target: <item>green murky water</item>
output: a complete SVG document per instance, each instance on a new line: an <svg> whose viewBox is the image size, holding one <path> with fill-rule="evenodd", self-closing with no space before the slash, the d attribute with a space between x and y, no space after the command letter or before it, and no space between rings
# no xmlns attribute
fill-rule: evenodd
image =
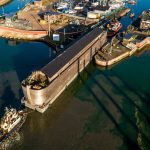
<svg viewBox="0 0 150 150"><path fill-rule="evenodd" d="M21 139L9 148L12 150L130 150L142 149L149 150L150 148L150 101L150 48L146 48L144 52L133 56L108 69L104 69L96 66L93 61L55 102L43 115L37 112L30 113L20 132ZM33 42L31 43L26 42L22 43L19 43L15 46L10 46L6 40L2 39L0 41L1 46L0 49L0 100L1 114L3 111L4 107L10 105L19 108L20 106L20 100L23 95L21 90L20 81L33 71L38 69L51 60L51 51L45 44ZM138 0L137 5L131 7L136 14L140 14L142 10L150 8L150 0ZM131 22L128 16L121 21L125 26Z"/></svg>

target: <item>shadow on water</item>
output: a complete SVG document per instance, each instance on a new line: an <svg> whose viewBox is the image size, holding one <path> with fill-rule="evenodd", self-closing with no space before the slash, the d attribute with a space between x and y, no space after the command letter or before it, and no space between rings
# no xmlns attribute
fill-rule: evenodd
<svg viewBox="0 0 150 150"><path fill-rule="evenodd" d="M83 78L79 75L80 80L81 80L88 90L92 95L94 98L94 99L97 103L102 109L109 118L114 125L115 125L118 132L122 135L124 143L126 143L126 144L129 148L130 149L139 150L139 148L135 141L132 140L130 136L129 138L129 134L128 136L122 129L115 119L105 106L103 104L101 101L101 100L93 91L90 87L91 86L87 85Z"/></svg>
<svg viewBox="0 0 150 150"><path fill-rule="evenodd" d="M12 39L5 39L5 43L10 46L12 46L12 47L17 45L21 43L21 41Z"/></svg>
<svg viewBox="0 0 150 150"><path fill-rule="evenodd" d="M2 92L0 93L1 103L1 111L0 115L4 114L4 109L6 106L10 107L8 106L14 107L18 109L21 105L21 98L23 94L20 84L22 80L26 78L32 71L40 69L42 67L50 61L53 54L52 49L49 48L49 47L42 43L36 42L14 41L10 41L7 43L5 43L9 41L3 39L0 42L2 46L1 53L1 58L2 68L0 68L0 75L2 76L2 80L0 83L0 87ZM2 65L4 64L5 66Z"/></svg>
<svg viewBox="0 0 150 150"><path fill-rule="evenodd" d="M145 99L146 103L150 106L150 93L146 92L145 93Z"/></svg>
<svg viewBox="0 0 150 150"><path fill-rule="evenodd" d="M3 93L0 98L1 99L2 99L1 109L0 113L0 117L2 117L4 113L5 109L5 107L12 107L18 109L20 109L20 99L17 99L13 91L12 92L12 87L10 85L8 81L6 81L5 85L6 85L5 89ZM21 92L19 89L19 94L21 94Z"/></svg>
<svg viewBox="0 0 150 150"><path fill-rule="evenodd" d="M121 94L134 106L146 117L148 121L150 121L150 117L144 112L145 111L141 109L127 94L126 96L126 93L116 84L103 72L101 72L105 77L115 88L116 89L118 90L120 94ZM134 91L133 93L137 96L138 96L136 91L136 94ZM141 99L141 95L139 98ZM143 98L142 99L143 101ZM144 101L145 103L145 100Z"/></svg>
<svg viewBox="0 0 150 150"><path fill-rule="evenodd" d="M101 91L102 89L102 91L109 99L115 106L120 112L123 117L125 117L125 118L127 121L128 122L131 124L137 133L140 132L142 133L145 140L150 143L150 139L143 133L139 129L136 125L130 118L121 108L116 102L112 96L107 92L108 91L104 89L106 88L102 88L104 87L93 77L93 75L88 72L87 69L85 69L86 73L91 76L91 78L96 85L98 86ZM146 116L146 113L143 112L138 105L133 102L132 99L131 99L124 93L123 92L116 84L105 75L103 74L105 73L101 72L112 85L117 89L120 93L121 94L127 99L131 102L132 102L132 103L134 106L135 107L142 113L143 113L143 114L148 120L149 122L149 118L147 114Z"/></svg>
<svg viewBox="0 0 150 150"><path fill-rule="evenodd" d="M29 75L30 75L32 71L38 70L48 63L53 57L54 54L52 49L44 44L39 42L34 42L26 43L28 42L23 42L21 47L23 48L21 49L20 49L19 53L18 53L13 57L13 61L15 70L16 71L20 82L24 79Z"/></svg>
<svg viewBox="0 0 150 150"><path fill-rule="evenodd" d="M128 85L126 81L121 78L117 73L112 70L111 71L123 84L133 93L146 104L149 106L150 106L150 93L146 92L148 93L145 93L145 97L142 97L135 89Z"/></svg>

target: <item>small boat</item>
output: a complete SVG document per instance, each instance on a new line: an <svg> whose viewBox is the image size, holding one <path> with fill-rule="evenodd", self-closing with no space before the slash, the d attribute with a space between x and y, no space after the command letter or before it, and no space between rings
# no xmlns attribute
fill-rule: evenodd
<svg viewBox="0 0 150 150"><path fill-rule="evenodd" d="M65 3L62 2L58 4L57 10L60 11L64 10L64 9L68 8L68 4L66 3Z"/></svg>
<svg viewBox="0 0 150 150"><path fill-rule="evenodd" d="M68 11L68 15L69 14L75 15L77 12L77 11L73 9L69 9Z"/></svg>
<svg viewBox="0 0 150 150"><path fill-rule="evenodd" d="M99 4L99 2L93 2L91 5L94 7L98 6Z"/></svg>
<svg viewBox="0 0 150 150"><path fill-rule="evenodd" d="M78 12L77 11L73 9L65 9L61 12L69 14L74 15Z"/></svg>
<svg viewBox="0 0 150 150"><path fill-rule="evenodd" d="M125 3L121 2L119 3L110 3L109 5L111 10L113 10L117 9L121 7L124 7Z"/></svg>
<svg viewBox="0 0 150 150"><path fill-rule="evenodd" d="M128 0L128 3L133 5L137 3L136 2L135 0Z"/></svg>
<svg viewBox="0 0 150 150"><path fill-rule="evenodd" d="M130 18L134 18L135 16L134 12L133 14L132 12L130 15Z"/></svg>
<svg viewBox="0 0 150 150"><path fill-rule="evenodd" d="M112 36L119 32L122 27L122 25L117 19L113 19L112 21L107 24L107 36Z"/></svg>
<svg viewBox="0 0 150 150"><path fill-rule="evenodd" d="M79 10L79 11L83 10L84 7L83 4L78 3L74 8L74 10Z"/></svg>
<svg viewBox="0 0 150 150"><path fill-rule="evenodd" d="M17 111L16 109L12 108L7 108L6 106L5 111L5 113L3 117L1 118L0 129L0 146L1 146L11 138L9 137L12 137L21 127L25 121L26 117L26 114L22 111Z"/></svg>

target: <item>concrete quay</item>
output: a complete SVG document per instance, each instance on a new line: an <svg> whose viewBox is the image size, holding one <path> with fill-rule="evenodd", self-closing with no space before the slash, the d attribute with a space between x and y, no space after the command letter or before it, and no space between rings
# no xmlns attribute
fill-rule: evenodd
<svg viewBox="0 0 150 150"><path fill-rule="evenodd" d="M131 56L132 55L136 52L140 51L143 48L148 45L150 45L150 37L148 37L143 40L139 42L136 42L135 44L131 42L126 45L120 45L116 44L115 46L111 46L110 42L109 44L108 42L107 45L106 45L100 50L98 52L95 56L95 60L96 64L104 67L113 65L113 64L117 63L126 58Z"/></svg>
<svg viewBox="0 0 150 150"><path fill-rule="evenodd" d="M120 47L112 47L112 52L109 52L106 50L111 49L111 47L109 43L107 46L106 44L106 48L105 46L102 51L98 51L98 54L95 55L95 60L96 64L104 67L112 65L118 62L131 55L132 49L130 52L130 49L122 47L118 46Z"/></svg>

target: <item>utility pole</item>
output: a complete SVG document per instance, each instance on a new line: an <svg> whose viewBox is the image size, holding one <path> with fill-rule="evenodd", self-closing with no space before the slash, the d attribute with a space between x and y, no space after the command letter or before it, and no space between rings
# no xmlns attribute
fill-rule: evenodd
<svg viewBox="0 0 150 150"><path fill-rule="evenodd" d="M50 38L50 19L48 14L48 34Z"/></svg>
<svg viewBox="0 0 150 150"><path fill-rule="evenodd" d="M64 29L64 41L65 43L65 39L66 31L64 27Z"/></svg>
<svg viewBox="0 0 150 150"><path fill-rule="evenodd" d="M111 40L111 45L109 53L111 54L112 50L112 42Z"/></svg>
<svg viewBox="0 0 150 150"><path fill-rule="evenodd" d="M4 11L4 7L2 5L2 14L4 15L5 14Z"/></svg>

